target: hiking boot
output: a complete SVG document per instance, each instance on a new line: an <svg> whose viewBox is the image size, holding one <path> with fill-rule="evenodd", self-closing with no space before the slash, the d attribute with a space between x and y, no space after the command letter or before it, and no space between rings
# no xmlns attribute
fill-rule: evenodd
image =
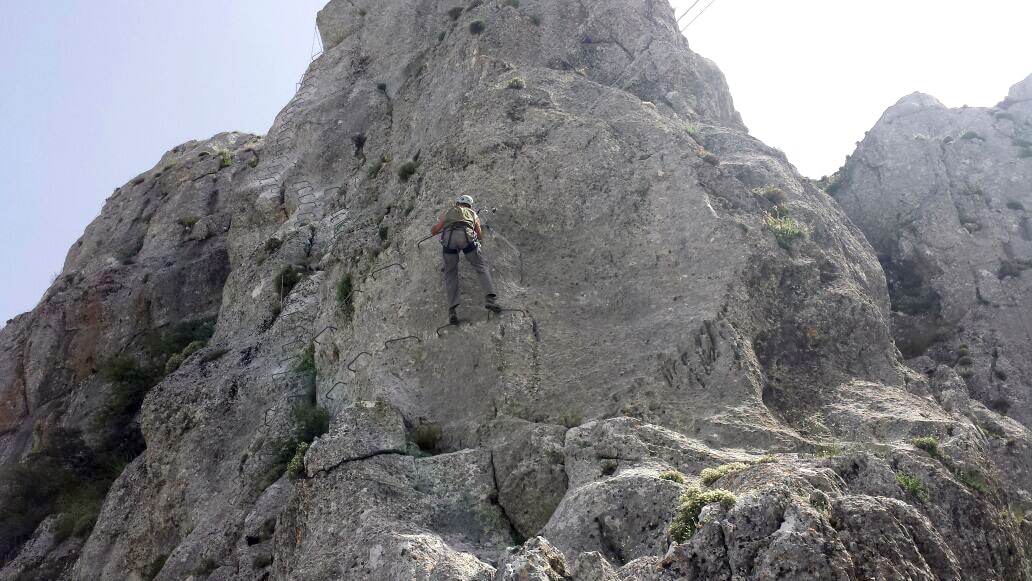
<svg viewBox="0 0 1032 581"><path fill-rule="evenodd" d="M456 307L449 308L449 324L454 325L459 325L459 319L456 311Z"/></svg>
<svg viewBox="0 0 1032 581"><path fill-rule="evenodd" d="M497 296L492 294L490 295L486 295L485 306L486 309L496 314L498 314L503 311L502 307L497 304Z"/></svg>

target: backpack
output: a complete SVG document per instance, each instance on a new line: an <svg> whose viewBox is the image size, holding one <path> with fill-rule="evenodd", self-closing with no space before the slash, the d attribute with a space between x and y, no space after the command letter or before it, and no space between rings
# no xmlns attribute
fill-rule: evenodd
<svg viewBox="0 0 1032 581"><path fill-rule="evenodd" d="M475 229L476 217L476 213L470 208L464 206L456 205L447 211L444 217L444 221L445 229L450 229L460 227L465 227L471 229Z"/></svg>

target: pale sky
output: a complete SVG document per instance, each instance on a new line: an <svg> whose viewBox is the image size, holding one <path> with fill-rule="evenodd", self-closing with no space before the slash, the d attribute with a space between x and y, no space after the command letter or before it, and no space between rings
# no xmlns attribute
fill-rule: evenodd
<svg viewBox="0 0 1032 581"><path fill-rule="evenodd" d="M204 139L224 130L264 133L290 96L311 55L315 14L327 0L223 0L219 2L114 0L0 0L0 193L0 273L0 323L33 307L62 266L65 254L114 189L154 165L165 151L189 139ZM804 175L816 177L835 171L884 110L901 97L917 90L935 95L948 106L993 106L1005 96L1009 87L1032 73L1027 27L1032 20L1032 3L995 0L976 2L910 0L853 2L818 0L717 0L686 32L693 50L715 61L727 76L736 105L753 135L783 150ZM695 0L673 0L678 15ZM712 0L700 0L687 22Z"/></svg>

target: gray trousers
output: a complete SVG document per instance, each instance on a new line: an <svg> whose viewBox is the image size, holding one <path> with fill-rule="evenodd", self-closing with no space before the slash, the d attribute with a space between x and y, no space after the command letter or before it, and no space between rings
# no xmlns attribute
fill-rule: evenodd
<svg viewBox="0 0 1032 581"><path fill-rule="evenodd" d="M443 253L445 285L449 307L453 308L460 304L458 269L460 254L465 254L467 260L479 276L481 286L485 295L496 295L495 289L486 258L482 254L479 244L473 250L466 252L474 238L470 230L457 229L452 231L447 231L442 234L442 243L445 250L458 251L453 254L447 252Z"/></svg>

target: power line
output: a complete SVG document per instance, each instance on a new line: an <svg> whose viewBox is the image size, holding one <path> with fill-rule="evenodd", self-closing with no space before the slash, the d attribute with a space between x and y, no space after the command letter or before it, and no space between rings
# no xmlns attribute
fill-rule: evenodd
<svg viewBox="0 0 1032 581"><path fill-rule="evenodd" d="M675 24L679 24L679 22L702 0L695 0L695 2L676 20Z"/></svg>
<svg viewBox="0 0 1032 581"><path fill-rule="evenodd" d="M685 27L681 29L682 33L689 27L711 7L717 0L711 0L700 13L693 18Z"/></svg>

